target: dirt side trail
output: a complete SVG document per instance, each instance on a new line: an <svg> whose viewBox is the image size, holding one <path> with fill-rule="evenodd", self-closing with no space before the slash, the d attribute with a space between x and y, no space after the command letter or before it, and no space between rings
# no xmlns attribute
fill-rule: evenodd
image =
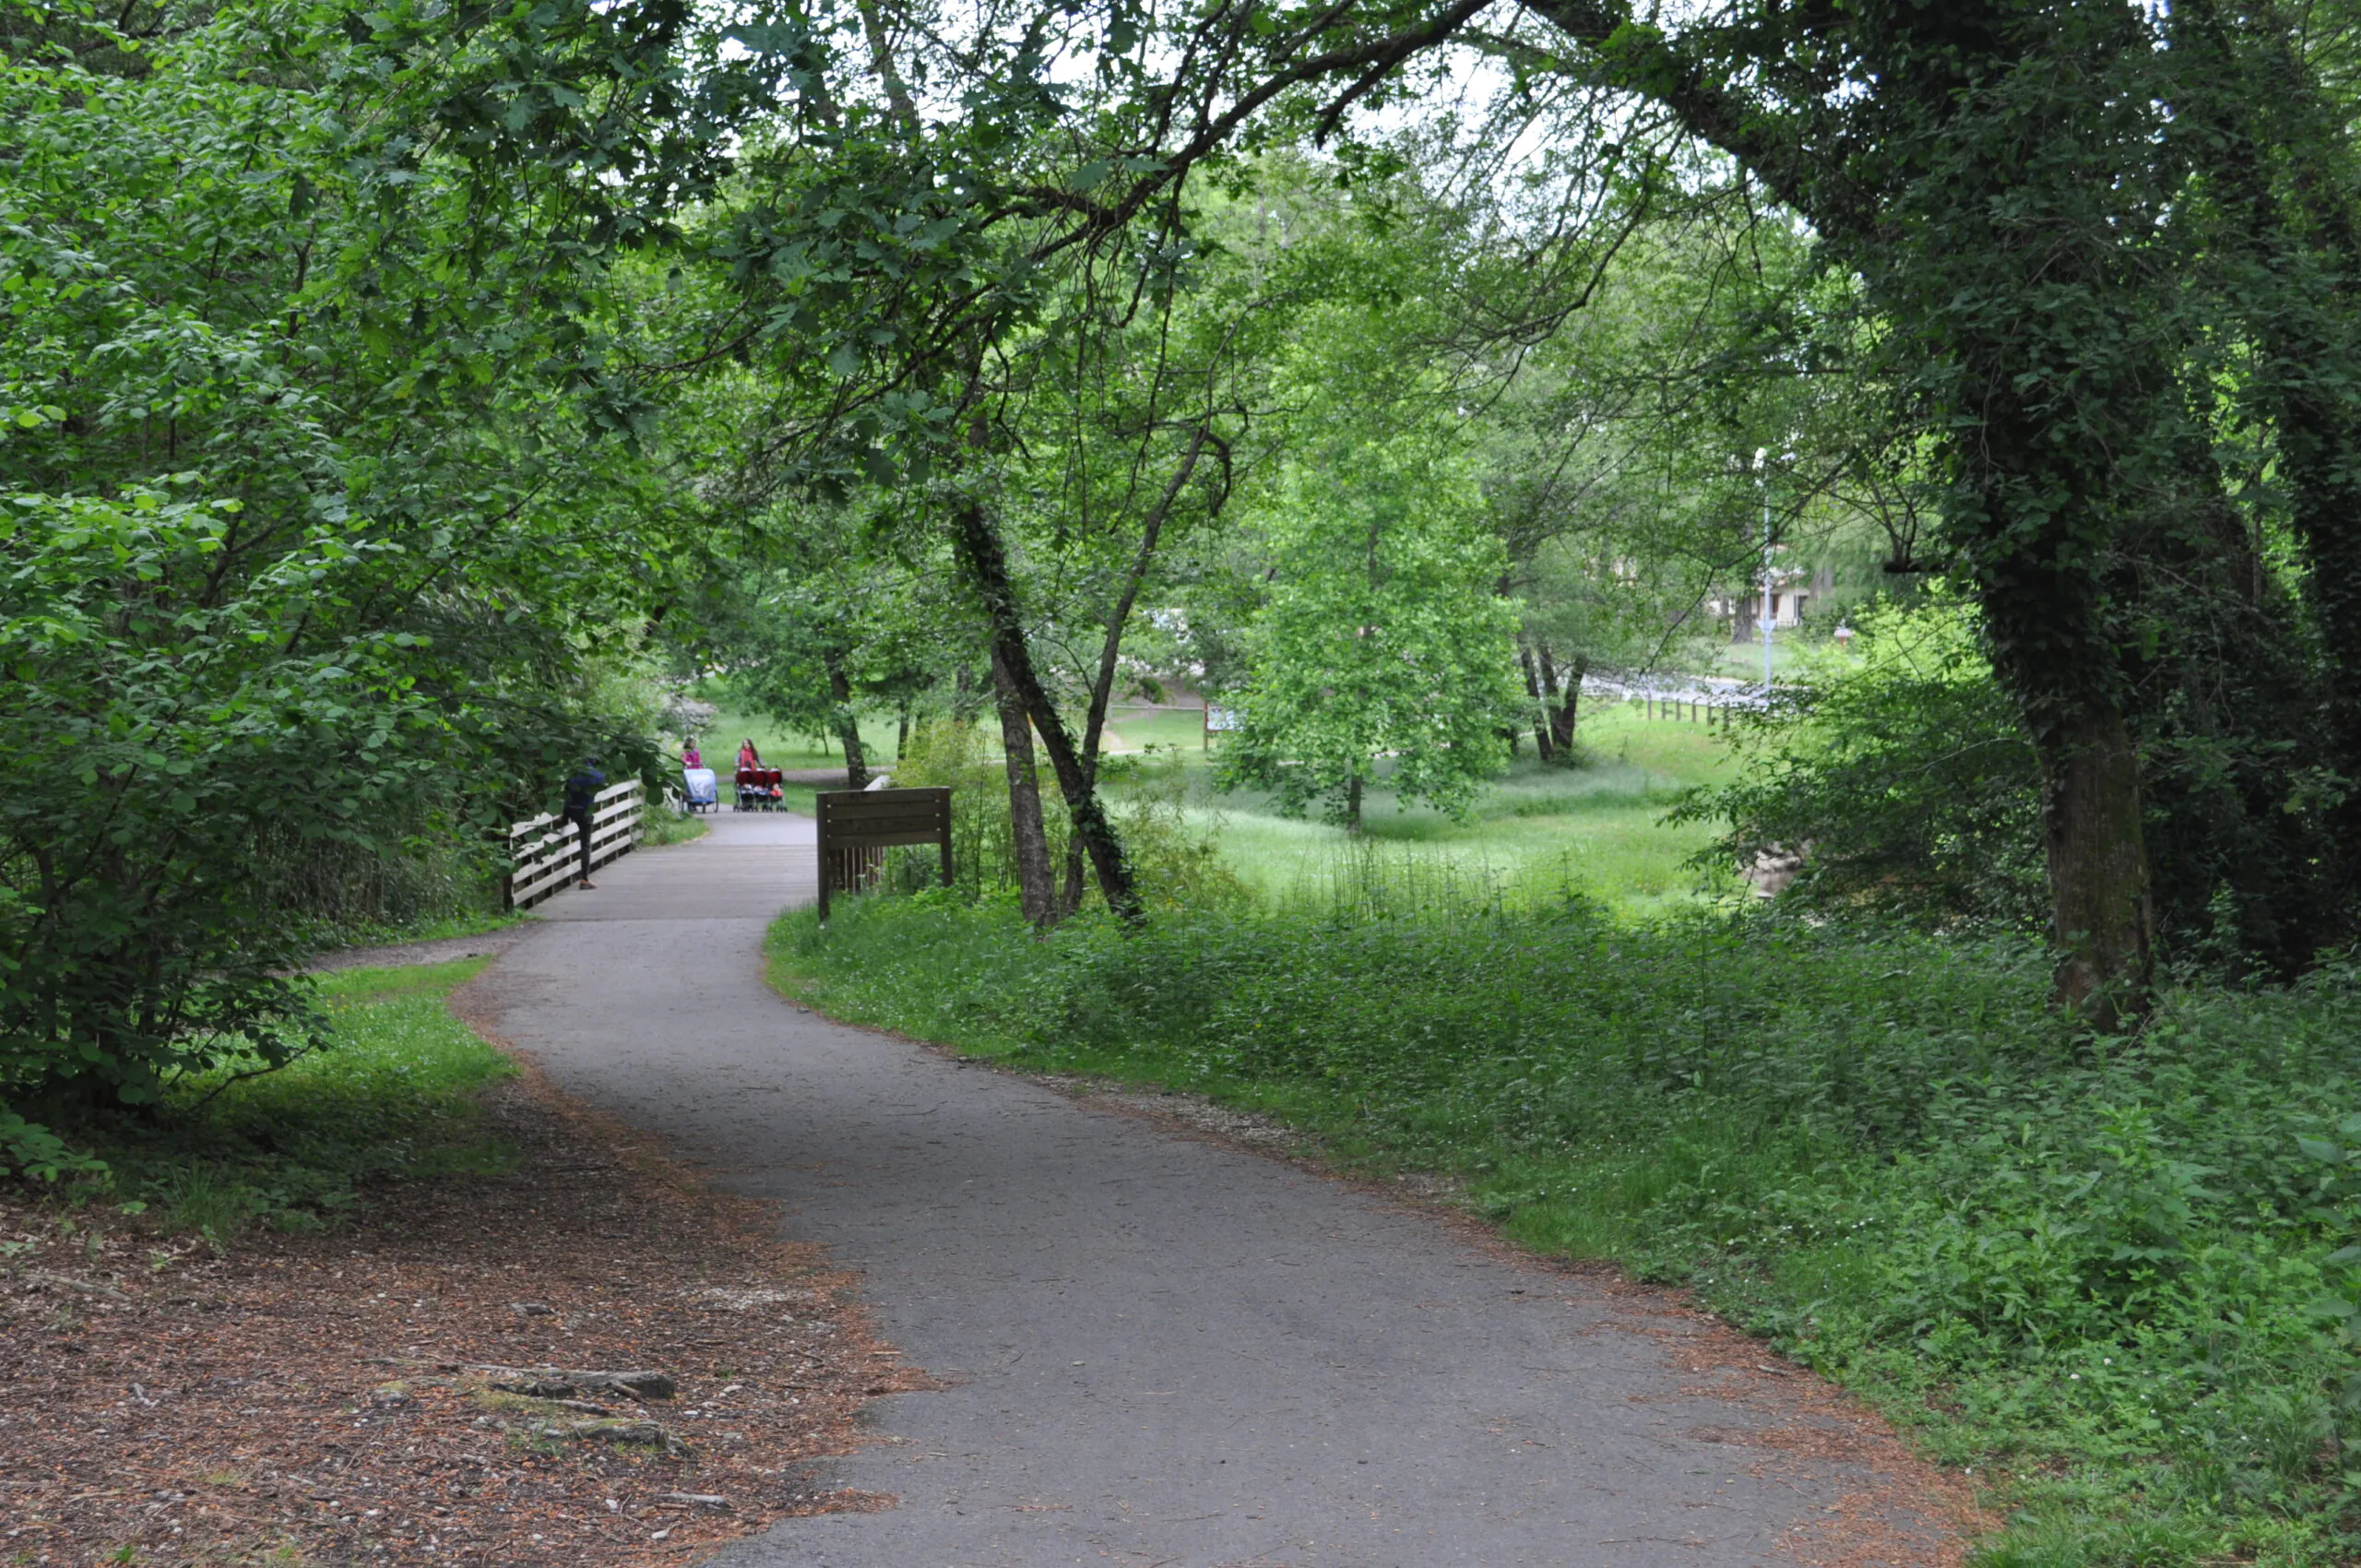
<svg viewBox="0 0 2361 1568"><path fill-rule="evenodd" d="M469 990L465 1003L573 1093L666 1139L741 1192L783 1202L788 1233L856 1272L882 1334L940 1386L872 1406L874 1442L816 1481L899 1497L890 1511L787 1520L714 1559L736 1568L1038 1568L1063 1563L1317 1568L1944 1563L1959 1559L1963 1495L1817 1379L1772 1367L1761 1348L1661 1294L1517 1255L1473 1228L1335 1178L793 1008L763 986L759 947L768 917L812 894L812 825L797 817L721 814L706 840L617 862L589 893L568 893Z"/></svg>

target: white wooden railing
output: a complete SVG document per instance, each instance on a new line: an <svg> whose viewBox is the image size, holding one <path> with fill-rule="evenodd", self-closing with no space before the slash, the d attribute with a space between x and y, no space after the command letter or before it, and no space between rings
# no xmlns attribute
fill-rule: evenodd
<svg viewBox="0 0 2361 1568"><path fill-rule="evenodd" d="M514 826L508 841L514 869L508 881L507 900L512 909L524 909L574 883L582 873L578 829L557 815L543 815ZM630 850L643 836L645 800L642 782L635 779L604 788L594 796L589 861L594 870Z"/></svg>
<svg viewBox="0 0 2361 1568"><path fill-rule="evenodd" d="M1726 721L1733 711L1763 711L1793 703L1799 689L1791 685L1771 686L1727 678L1659 672L1629 673L1586 672L1581 686L1584 698L1640 703L1647 717Z"/></svg>

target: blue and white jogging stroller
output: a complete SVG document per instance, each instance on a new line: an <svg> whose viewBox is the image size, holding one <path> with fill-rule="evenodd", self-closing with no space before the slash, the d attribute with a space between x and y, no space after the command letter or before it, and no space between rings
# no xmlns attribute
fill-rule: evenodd
<svg viewBox="0 0 2361 1568"><path fill-rule="evenodd" d="M718 809L718 789L715 772L707 767L683 768L685 808L692 814Z"/></svg>

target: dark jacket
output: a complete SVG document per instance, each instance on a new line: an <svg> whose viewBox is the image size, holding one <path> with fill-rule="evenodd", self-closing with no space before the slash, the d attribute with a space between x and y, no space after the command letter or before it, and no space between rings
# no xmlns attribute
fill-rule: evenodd
<svg viewBox="0 0 2361 1568"><path fill-rule="evenodd" d="M567 816L580 816L589 814L597 792L607 783L605 775L597 768L586 766L566 781L564 814Z"/></svg>

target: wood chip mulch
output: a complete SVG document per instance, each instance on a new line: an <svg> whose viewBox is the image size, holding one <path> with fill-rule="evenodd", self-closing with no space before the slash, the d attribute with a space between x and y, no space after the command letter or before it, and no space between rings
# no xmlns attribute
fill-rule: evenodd
<svg viewBox="0 0 2361 1568"><path fill-rule="evenodd" d="M520 1151L512 1174L409 1184L372 1194L351 1219L327 1233L242 1237L221 1251L116 1219L0 1198L0 1564L675 1564L785 1515L885 1505L890 1500L828 1489L808 1466L857 1443L856 1416L868 1396L927 1386L877 1339L851 1300L851 1283L813 1249L780 1242L766 1207L712 1194L550 1089L529 1072L490 1097L490 1127ZM656 1373L632 1387L592 1374Z"/></svg>

